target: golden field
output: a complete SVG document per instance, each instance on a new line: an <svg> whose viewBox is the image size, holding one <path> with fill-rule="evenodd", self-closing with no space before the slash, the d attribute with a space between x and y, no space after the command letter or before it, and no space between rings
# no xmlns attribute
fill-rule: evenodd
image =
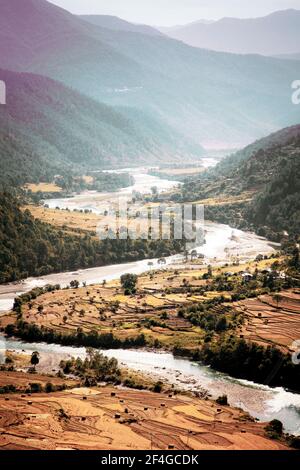
<svg viewBox="0 0 300 470"><path fill-rule="evenodd" d="M0 395L0 449L5 450L143 450L157 449L188 450L283 450L287 449L284 443L267 438L264 430L265 424L255 422L240 410L218 405L210 400L202 400L180 395L165 395L144 391L139 391L108 387L99 388L78 388L49 394L39 393L30 396L17 394Z"/></svg>

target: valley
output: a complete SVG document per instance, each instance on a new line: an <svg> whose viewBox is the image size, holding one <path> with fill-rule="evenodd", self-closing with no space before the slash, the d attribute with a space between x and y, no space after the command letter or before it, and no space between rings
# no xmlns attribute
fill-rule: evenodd
<svg viewBox="0 0 300 470"><path fill-rule="evenodd" d="M261 392L266 404L264 410L257 407L258 389L254 389L253 397L249 387L229 381L207 380L204 366L199 366L203 371L200 380L183 370L181 375L174 372L179 368L180 359L173 372L161 366L163 356L159 351L180 351L185 355L196 356L207 335L205 328L196 325L177 312L200 303L210 302L222 298L224 303L233 296L226 286L215 287L213 279L230 275L234 280L235 290L241 289L243 284L241 273L271 270L273 265L282 263L284 258L276 257L276 251L266 242L253 234L247 234L218 224L206 223L206 244L199 248L206 255L204 260L185 260L182 255L166 258L166 266L159 266L158 262L145 260L131 265L104 267L86 271L58 274L25 281L22 285L8 288L12 292L26 292L38 285L41 289L48 284L59 284L66 287L75 279L87 286L60 290L43 294L21 307L23 317L28 324L35 325L37 336L30 336L34 342L39 336L39 327L51 333L52 343L56 334L60 343L80 330L83 335L95 334L107 339L107 348L113 344L119 348L135 343L152 351L154 363L150 367L138 361L132 361L129 350L119 349L104 351L111 357L118 357L122 366L146 375L147 380L155 378L187 391L201 391L206 388L216 397L225 393L229 396L231 405L240 406L257 418L265 420L279 416L288 430L295 432L291 422L297 423L297 395L290 397L291 405L285 397L277 411L268 414L268 400L272 400L272 393L261 386ZM297 339L297 329L290 329L288 319L286 330L288 339L282 342L276 333L276 317L280 318L285 313L283 300L279 309L272 307L274 321L267 311L261 318L252 317L245 300L225 306L225 316L229 322L237 322L233 330L236 337L243 337L264 346L273 345L282 347L282 353L287 353L294 339ZM89 194L90 201L87 205L86 196L67 200L46 201L47 205L63 209L32 208L43 218L49 212L68 215L64 222L67 226L72 216L87 221L99 217L107 200L107 195L100 196ZM120 276L129 272L139 274L137 294L125 297L119 280ZM57 354L63 359L66 353L55 353L57 346L50 343L48 352L42 362L43 370L49 373L58 366ZM5 343L8 349L40 349L42 357L46 354L40 348L40 344L18 344L8 339ZM5 328L15 322L15 313L1 315L1 327ZM69 348L67 355L84 356L84 349ZM7 286L1 286L1 297L3 304L7 306ZM204 278L210 264L213 268L212 280ZM156 183L160 191L171 189L162 181L161 186L157 178ZM299 297L291 291L280 295L295 295L295 309L300 303ZM82 214L76 211L85 208L93 209L93 214ZM149 191L153 182L153 177L149 177L149 186L144 185L144 192ZM135 188L139 179L139 172L134 169ZM257 254L263 255L264 259L253 261ZM274 400L280 396L279 388L274 394ZM141 355L149 353L135 352L136 359ZM62 208L72 207L73 211L66 211ZM127 197L130 192L126 190L122 197ZM263 325L268 315L268 327ZM113 201L119 194L111 194ZM242 285L238 289L237 279ZM273 322L275 330L272 334ZM30 337L24 335L23 340Z"/></svg>
<svg viewBox="0 0 300 470"><path fill-rule="evenodd" d="M253 18L221 17L222 7L216 7L217 20L203 20L175 27L156 27L119 18L114 14L89 14L90 5L69 13L63 0L0 0L0 83L5 85L6 98L0 108L0 450L148 450L176 452L183 450L291 450L300 448L300 369L299 365L300 309L300 137L299 108L291 97L299 74L298 45L300 12L291 9ZM172 14L186 13L185 6L173 4ZM134 14L141 15L140 4ZM166 13L164 4L158 10Z"/></svg>

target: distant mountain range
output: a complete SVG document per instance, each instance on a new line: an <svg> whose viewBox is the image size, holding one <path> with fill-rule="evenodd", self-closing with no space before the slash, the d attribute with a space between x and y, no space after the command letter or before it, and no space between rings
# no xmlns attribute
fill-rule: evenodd
<svg viewBox="0 0 300 470"><path fill-rule="evenodd" d="M293 54L283 54L276 56L276 57L280 59L295 60L300 60L300 51L299 53Z"/></svg>
<svg viewBox="0 0 300 470"><path fill-rule="evenodd" d="M243 54L259 54L273 56L283 54L290 54L299 53L300 45L300 10L296 10L290 9L276 12L264 17L247 19L229 18L225 18L211 23L197 22L180 27L170 28L158 28L163 32L173 38L183 41L187 44L197 47L219 51Z"/></svg>
<svg viewBox="0 0 300 470"><path fill-rule="evenodd" d="M299 111L291 102L290 85L298 75L299 67L297 62L253 56L243 56L213 52L194 48L164 36L112 30L91 24L44 0L1 0L0 33L1 68L46 75L78 91L110 106L118 107L122 114L134 120L136 112L140 123L145 127L149 121L158 128L164 125L182 137L181 155L186 143L193 148L203 145L215 146L242 145L279 128L296 123L299 119Z"/></svg>
<svg viewBox="0 0 300 470"><path fill-rule="evenodd" d="M187 26L199 24L209 24L214 23L214 20L201 19L199 20L194 22L187 25L178 25L166 27L157 27L156 29L162 33L166 34L171 36L171 33L178 31Z"/></svg>

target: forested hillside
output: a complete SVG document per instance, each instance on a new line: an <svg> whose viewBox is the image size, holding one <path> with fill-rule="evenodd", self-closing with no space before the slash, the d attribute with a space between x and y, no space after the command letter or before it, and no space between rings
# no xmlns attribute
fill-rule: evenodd
<svg viewBox="0 0 300 470"><path fill-rule="evenodd" d="M222 145L226 143L244 144L274 130L297 122L299 111L292 103L290 84L298 77L299 67L298 62L263 57L221 53L192 47L162 35L151 35L127 31L113 30L94 25L44 0L1 0L0 33L0 45L1 67L9 70L26 71L48 76L76 90L110 106L123 107L122 114L126 115L135 107L140 113L134 123L146 125L150 119L158 124L170 126L174 131L184 135L182 146L185 138L193 145L217 144ZM180 156L186 158L187 151Z"/></svg>
<svg viewBox="0 0 300 470"><path fill-rule="evenodd" d="M170 255L182 250L180 241L171 241L119 240L107 240L101 241L87 234L65 232L57 230L51 226L34 219L28 211L22 211L17 201L9 194L0 193L0 283L13 281L31 276L39 276L54 272L59 272L91 267Z"/></svg>
<svg viewBox="0 0 300 470"><path fill-rule="evenodd" d="M296 237L300 232L300 124L278 132L249 146L236 154L227 158L213 169L200 176L196 181L190 182L184 186L180 195L175 195L174 198L178 200L204 200L208 198L213 198L221 200L227 197L227 204L212 205L208 204L206 210L206 217L245 228L254 228L261 234L277 240L281 239L285 232ZM231 196L240 196L240 201L233 204L228 203ZM243 197L246 193L249 200L243 203Z"/></svg>
<svg viewBox="0 0 300 470"><path fill-rule="evenodd" d="M269 235L268 226L276 233L280 233L286 235L299 236L300 232L300 137L290 148L290 159L286 153L270 181L246 209L245 214L246 218L257 227L261 228L259 232L263 235Z"/></svg>
<svg viewBox="0 0 300 470"><path fill-rule="evenodd" d="M66 87L60 83L38 75L5 71L0 69L0 78L5 81L7 88L7 104L0 109L0 129L1 134L0 153L0 181L16 185L41 179L46 180L56 174L69 173L71 165L75 171L79 168L98 168L146 163L151 158L152 163L167 159L180 159L180 148L183 142L182 137L165 125L160 125L150 119L143 120L142 113L136 114L133 108L126 118L122 112L88 98ZM202 148L198 146L190 147L190 154L196 158L202 154ZM184 148L188 151L188 145Z"/></svg>

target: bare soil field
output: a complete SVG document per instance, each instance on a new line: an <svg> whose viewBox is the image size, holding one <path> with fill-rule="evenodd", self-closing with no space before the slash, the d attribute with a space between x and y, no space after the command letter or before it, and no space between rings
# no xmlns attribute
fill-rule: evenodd
<svg viewBox="0 0 300 470"><path fill-rule="evenodd" d="M36 193L40 192L45 193L57 193L57 194L62 192L62 188L61 188L57 185L53 183L41 183L37 184L27 184L25 187L25 189L32 192L32 193Z"/></svg>
<svg viewBox="0 0 300 470"><path fill-rule="evenodd" d="M245 324L242 329L242 334L248 339L264 345L276 345L285 352L292 351L291 349L293 342L300 339L300 289L281 292L275 295L263 295L254 299L250 299L238 302L233 305L236 310L241 313L245 319Z"/></svg>
<svg viewBox="0 0 300 470"><path fill-rule="evenodd" d="M24 209L28 209L35 218L60 228L65 227L72 229L77 229L84 230L92 232L96 232L96 228L102 217L92 213L84 213L72 211L61 210L51 209L43 206L29 205L24 207Z"/></svg>
<svg viewBox="0 0 300 470"><path fill-rule="evenodd" d="M198 203L196 204L201 204L205 206L220 206L243 202L250 202L253 198L256 193L255 189L254 191L246 191L237 196L229 195L228 196L224 195L217 197L204 199L196 202Z"/></svg>
<svg viewBox="0 0 300 470"><path fill-rule="evenodd" d="M190 449L201 450L284 450L288 448L279 441L273 441L266 437L264 428L265 424L252 421L245 413L239 410L217 405L213 402L182 396L169 396L152 393L107 387L98 389L86 389L82 388L48 394L33 394L29 397L13 394L0 396L0 450L60 450L64 449L85 450L134 450L163 449L186 450Z"/></svg>
<svg viewBox="0 0 300 470"><path fill-rule="evenodd" d="M6 386L12 385L19 391L26 391L32 382L40 385L43 387L49 382L55 386L60 386L64 385L67 387L73 387L78 386L79 382L74 380L68 379L63 379L53 376L44 375L37 373L31 374L26 372L18 371L0 371L0 388Z"/></svg>

